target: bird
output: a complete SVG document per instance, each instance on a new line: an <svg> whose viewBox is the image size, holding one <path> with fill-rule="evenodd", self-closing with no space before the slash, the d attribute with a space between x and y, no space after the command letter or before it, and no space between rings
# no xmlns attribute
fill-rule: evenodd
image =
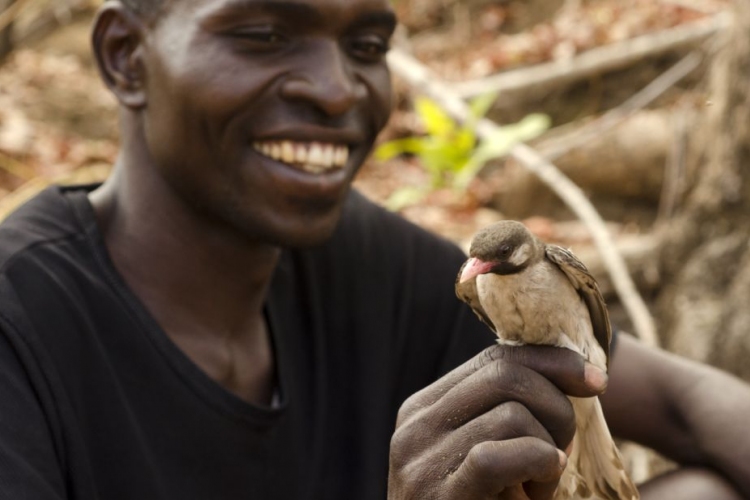
<svg viewBox="0 0 750 500"><path fill-rule="evenodd" d="M504 220L487 226L475 234L470 244L469 257L462 266L456 279L455 290L459 299L467 303L478 317L497 335L499 343L509 345L540 344L572 349L598 368L607 371L612 332L606 305L596 281L581 261L568 249L544 242L531 233L523 223L511 220ZM555 500L579 499L636 500L640 498L637 489L625 470L622 458L610 434L598 398L577 398L569 396L575 413L576 428L567 465L560 479L555 496Z"/></svg>

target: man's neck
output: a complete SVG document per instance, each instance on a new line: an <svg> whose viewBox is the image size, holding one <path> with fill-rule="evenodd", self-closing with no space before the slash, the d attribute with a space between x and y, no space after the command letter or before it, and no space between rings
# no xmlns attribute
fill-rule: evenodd
<svg viewBox="0 0 750 500"><path fill-rule="evenodd" d="M281 251L276 247L252 243L195 215L172 196L142 181L136 187L123 164L119 164L110 180L89 196L112 260L121 275L168 335L188 356L210 376L245 399L263 403L270 397L274 369L270 338L263 312L267 291Z"/></svg>

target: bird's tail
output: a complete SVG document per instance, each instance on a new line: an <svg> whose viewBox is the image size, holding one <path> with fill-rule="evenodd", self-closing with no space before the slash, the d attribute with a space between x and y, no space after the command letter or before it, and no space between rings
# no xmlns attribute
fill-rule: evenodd
<svg viewBox="0 0 750 500"><path fill-rule="evenodd" d="M556 494L556 499L569 498L585 498L609 500L638 500L640 496L634 484L625 471L620 453L613 441L605 420L598 398L571 398L576 415L576 434L573 440L571 453Z"/></svg>

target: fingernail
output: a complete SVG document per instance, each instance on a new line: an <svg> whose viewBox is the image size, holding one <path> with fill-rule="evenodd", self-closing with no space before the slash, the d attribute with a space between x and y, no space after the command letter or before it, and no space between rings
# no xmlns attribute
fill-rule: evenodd
<svg viewBox="0 0 750 500"><path fill-rule="evenodd" d="M607 373L589 362L585 362L584 372L585 380L585 384L591 389L597 392L602 392L607 387L608 379Z"/></svg>
<svg viewBox="0 0 750 500"><path fill-rule="evenodd" d="M567 467L568 457L564 451L558 449L557 451L559 456L559 461L560 469L563 470Z"/></svg>

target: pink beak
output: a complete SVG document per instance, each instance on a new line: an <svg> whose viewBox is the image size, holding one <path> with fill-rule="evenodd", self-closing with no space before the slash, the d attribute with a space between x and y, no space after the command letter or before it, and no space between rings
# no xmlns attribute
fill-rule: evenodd
<svg viewBox="0 0 750 500"><path fill-rule="evenodd" d="M458 283L462 283L476 277L476 276L490 272L491 270L496 264L495 262L487 262L474 258L470 258L464 266Z"/></svg>

